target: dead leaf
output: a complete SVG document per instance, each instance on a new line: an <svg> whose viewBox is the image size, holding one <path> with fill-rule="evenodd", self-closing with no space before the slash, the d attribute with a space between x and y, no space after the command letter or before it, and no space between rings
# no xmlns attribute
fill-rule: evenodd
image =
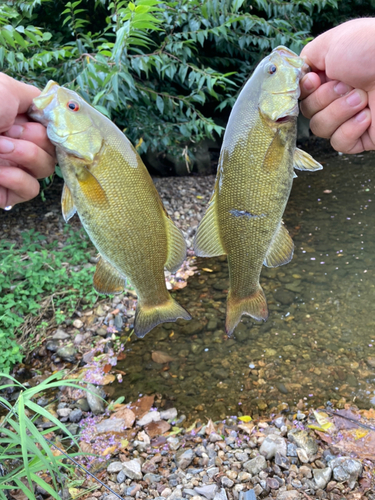
<svg viewBox="0 0 375 500"><path fill-rule="evenodd" d="M135 420L135 416L134 412L130 409L122 405L123 407L116 411L110 418L123 419L125 422L125 428L130 428L132 427Z"/></svg>
<svg viewBox="0 0 375 500"><path fill-rule="evenodd" d="M110 364L105 364L103 368L104 373L106 373L106 374L110 372L112 368L112 365Z"/></svg>
<svg viewBox="0 0 375 500"><path fill-rule="evenodd" d="M107 373L107 374L100 378L100 380L96 381L96 384L99 385L107 385L111 383L116 379L115 375Z"/></svg>
<svg viewBox="0 0 375 500"><path fill-rule="evenodd" d="M205 433L208 435L214 432L216 433L217 431L215 426L212 420L210 418L206 426Z"/></svg>
<svg viewBox="0 0 375 500"><path fill-rule="evenodd" d="M348 409L344 409L346 410L340 410L336 412L335 411L334 420L335 425L338 430L347 429L357 428L359 426L354 422L352 422L347 419L356 420L360 421L360 415L357 414ZM339 418L342 417L344 418Z"/></svg>
<svg viewBox="0 0 375 500"><path fill-rule="evenodd" d="M331 436L329 436L329 435L317 430L315 430L315 432L320 438L320 439L328 444L332 444L333 441Z"/></svg>
<svg viewBox="0 0 375 500"><path fill-rule="evenodd" d="M251 433L255 426L253 423L249 422L247 423L245 423L238 425L239 428L245 432L249 434L251 434Z"/></svg>
<svg viewBox="0 0 375 500"><path fill-rule="evenodd" d="M369 409L371 410L364 410L361 412L363 416L367 419L372 420L370 419L375 419L375 410L372 408Z"/></svg>
<svg viewBox="0 0 375 500"><path fill-rule="evenodd" d="M95 452L90 444L83 441L81 441L79 445L81 452L85 454L92 454Z"/></svg>
<svg viewBox="0 0 375 500"><path fill-rule="evenodd" d="M157 436L161 435L170 430L171 426L168 422L167 422L163 420L156 422L152 422L149 424L145 426L145 429L150 438L153 438Z"/></svg>
<svg viewBox="0 0 375 500"><path fill-rule="evenodd" d="M105 456L109 454L111 455L115 453L117 449L117 445L114 445L107 448L103 451L101 453L102 456Z"/></svg>
<svg viewBox="0 0 375 500"><path fill-rule="evenodd" d="M153 395L149 396L144 396L140 398L129 406L129 407L134 413L136 418L139 419L143 417L146 413L148 413L154 402L155 397L156 396Z"/></svg>
<svg viewBox="0 0 375 500"><path fill-rule="evenodd" d="M122 352L119 352L116 356L118 361L124 360L126 357L126 353Z"/></svg>
<svg viewBox="0 0 375 500"><path fill-rule="evenodd" d="M173 358L166 353L162 351L153 351L151 356L153 361L160 364L167 363L174 361L174 358Z"/></svg>

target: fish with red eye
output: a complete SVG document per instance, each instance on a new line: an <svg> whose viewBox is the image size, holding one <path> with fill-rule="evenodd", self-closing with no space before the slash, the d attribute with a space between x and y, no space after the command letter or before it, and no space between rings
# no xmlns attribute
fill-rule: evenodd
<svg viewBox="0 0 375 500"><path fill-rule="evenodd" d="M71 111L76 112L80 109L80 107L78 103L74 101L69 101L67 104L67 106Z"/></svg>

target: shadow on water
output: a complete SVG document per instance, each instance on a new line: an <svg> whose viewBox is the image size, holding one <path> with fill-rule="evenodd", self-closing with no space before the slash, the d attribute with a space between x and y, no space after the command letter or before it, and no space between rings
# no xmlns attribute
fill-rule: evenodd
<svg viewBox="0 0 375 500"><path fill-rule="evenodd" d="M324 170L316 173L298 173L284 219L295 243L295 256L290 264L274 269L263 268L261 282L266 294L270 311L270 318L264 325L244 316L231 339L226 338L224 329L226 293L228 286L228 269L225 258L197 259L197 273L189 279L187 287L177 293L178 301L190 311L194 319L158 327L143 340L133 339L126 347L127 358L117 367L127 373L123 383L109 389L133 401L140 393L160 393L167 403L185 411L188 418L207 415L213 418L221 418L226 415L251 414L294 406L301 400L300 404L318 406L330 400L336 404L352 401L364 408L375 405L375 319L373 314L375 297L374 271L375 231L374 155L341 156L335 155L324 164ZM151 357L152 351L163 351L174 359L165 365L154 362Z"/></svg>

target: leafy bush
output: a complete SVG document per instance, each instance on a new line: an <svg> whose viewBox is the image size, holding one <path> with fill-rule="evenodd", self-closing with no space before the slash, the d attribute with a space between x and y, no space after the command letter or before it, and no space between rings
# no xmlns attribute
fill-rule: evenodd
<svg viewBox="0 0 375 500"><path fill-rule="evenodd" d="M99 296L92 287L93 265L86 266L94 250L84 230L78 231L67 226L65 231L69 234L65 244L59 244L58 236L52 243L47 243L45 236L33 230L22 233L22 244L17 246L4 240L0 242L0 341L1 345L0 360L0 370L9 372L10 367L22 360L22 354L12 333L19 332L21 326L26 329L25 319L30 316L39 316L39 321L48 310L50 318L58 324L75 311L78 302L84 298L85 304L93 304ZM31 328L31 339L37 334L38 328ZM43 323L39 323L39 328L43 327Z"/></svg>
<svg viewBox="0 0 375 500"><path fill-rule="evenodd" d="M49 78L74 89L101 111L111 117L123 129L141 153L150 148L156 150L183 151L188 161L188 151L185 146L216 133L221 135L223 128L212 117L221 115L231 108L237 93L256 63L275 46L283 44L298 52L309 35L313 24L313 14L327 7L337 7L337 0L294 0L286 2L278 0L176 0L172 1L138 0L131 2L120 0L84 0L57 2L50 0L9 0L0 4L0 63L7 74L35 82L42 88Z"/></svg>
<svg viewBox="0 0 375 500"><path fill-rule="evenodd" d="M0 395L0 405L8 411L0 424L0 464L5 470L0 475L0 499L8 500L6 493L11 490L20 489L25 496L31 500L36 500L34 489L37 484L48 492L53 498L60 499L58 492L64 485L64 477L61 471L69 472L70 476L75 475L75 470L69 463L65 463L64 456L51 449L44 436L57 430L67 436L78 448L78 444L73 436L62 422L61 422L46 409L38 405L33 401L37 394L55 389L61 386L62 373L56 374L43 381L37 387L27 388L11 377L0 372L0 378L5 378L10 381L0 386L0 392L10 387L21 391L16 402L12 405L8 400ZM37 430L36 421L41 418L56 425L43 431ZM84 389L74 381L64 380L63 385ZM52 480L52 485L45 481L39 473L43 471L48 473ZM77 456L76 452L71 456Z"/></svg>

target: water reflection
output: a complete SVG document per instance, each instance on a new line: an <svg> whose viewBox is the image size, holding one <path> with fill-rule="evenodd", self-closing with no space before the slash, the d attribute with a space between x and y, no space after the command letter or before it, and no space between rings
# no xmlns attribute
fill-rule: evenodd
<svg viewBox="0 0 375 500"><path fill-rule="evenodd" d="M118 366L128 374L122 383L111 389L131 400L141 394L157 392L192 418L196 415L219 418L229 414L252 414L286 406L323 404L328 400L341 404L353 400L363 408L375 403L375 319L372 313L375 298L373 253L375 249L374 211L373 154L350 157L336 155L324 164L324 170L316 173L301 172L295 182L284 220L295 242L295 256L290 264L274 269L263 269L261 280L268 301L270 312L269 320L264 325L244 316L231 339L226 338L224 327L226 294L228 285L228 269L225 258L197 260L198 273L190 278L186 288L178 292L178 301L190 311L194 319L189 322L182 321L157 328L143 340L134 339L127 346L127 358ZM156 364L151 357L152 351L162 351L174 358L168 365Z"/></svg>

